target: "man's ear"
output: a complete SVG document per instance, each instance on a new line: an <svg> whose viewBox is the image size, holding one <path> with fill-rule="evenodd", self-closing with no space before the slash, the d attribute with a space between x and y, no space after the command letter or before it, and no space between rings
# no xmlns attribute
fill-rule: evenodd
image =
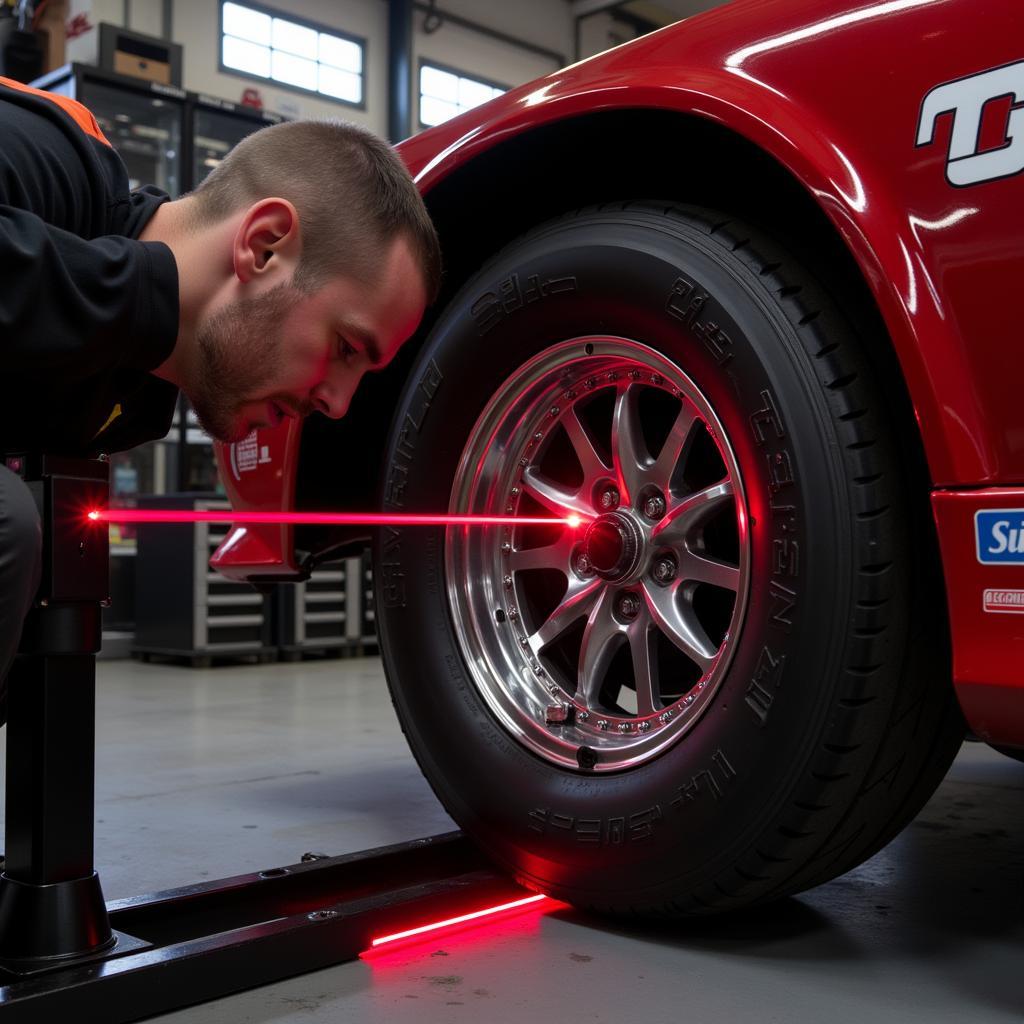
<svg viewBox="0 0 1024 1024"><path fill-rule="evenodd" d="M255 203L245 211L234 238L232 255L235 274L240 282L246 283L266 274L273 274L279 281L290 280L297 265L301 247L299 216L293 204L283 198L266 198Z"/></svg>

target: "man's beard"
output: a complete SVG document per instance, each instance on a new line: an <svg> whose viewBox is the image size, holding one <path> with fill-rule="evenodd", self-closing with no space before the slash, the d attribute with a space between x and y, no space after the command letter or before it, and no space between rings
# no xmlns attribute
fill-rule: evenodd
<svg viewBox="0 0 1024 1024"><path fill-rule="evenodd" d="M193 363L190 379L184 389L203 429L212 437L223 442L238 442L250 431L247 424L238 425L239 410L242 405L274 390L273 384L281 379L283 364L281 325L286 315L302 296L289 282L283 282L261 296L251 299L239 300L211 315L197 330L198 365Z"/></svg>

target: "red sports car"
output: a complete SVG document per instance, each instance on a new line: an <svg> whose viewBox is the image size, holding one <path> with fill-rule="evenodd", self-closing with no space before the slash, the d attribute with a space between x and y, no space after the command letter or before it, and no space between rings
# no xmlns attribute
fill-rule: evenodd
<svg viewBox="0 0 1024 1024"><path fill-rule="evenodd" d="M372 540L381 649L396 708L416 758L453 819L523 883L581 905L615 911L692 915L761 902L833 878L873 854L915 816L943 776L967 730L1009 752L1024 752L1024 414L1019 293L1024 274L1024 13L1018 0L737 1L531 83L400 146L439 228L447 264L445 294L395 366L365 382L346 420L289 422L246 443L220 451L223 475L236 508L582 515L584 530L548 526L342 529L236 528L214 558L221 573L257 581L297 578L347 546Z"/></svg>

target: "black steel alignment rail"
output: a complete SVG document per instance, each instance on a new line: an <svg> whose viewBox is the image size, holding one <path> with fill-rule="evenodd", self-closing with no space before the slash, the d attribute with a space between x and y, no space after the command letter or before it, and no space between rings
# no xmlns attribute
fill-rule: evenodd
<svg viewBox="0 0 1024 1024"><path fill-rule="evenodd" d="M133 1021L357 958L379 936L522 897L526 891L494 870L459 832L355 854L330 858L108 903L107 908L118 946L90 959L41 969L37 960L25 975L0 967L0 1010L4 1024L58 1020Z"/></svg>

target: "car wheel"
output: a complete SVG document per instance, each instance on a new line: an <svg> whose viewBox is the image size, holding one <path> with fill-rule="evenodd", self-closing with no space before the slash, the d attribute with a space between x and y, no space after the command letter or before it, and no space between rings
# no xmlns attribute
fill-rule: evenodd
<svg viewBox="0 0 1024 1024"><path fill-rule="evenodd" d="M556 525L382 530L375 551L378 621L389 686L412 752L456 823L524 884L582 906L613 912L693 914L763 902L836 876L876 851L913 817L941 779L964 734L950 679L943 609L925 493L913 492L893 410L876 376L867 344L813 273L774 241L723 214L679 205L634 203L588 209L539 227L498 253L451 301L435 325L400 401L387 453L383 503L388 509L585 517L580 530Z"/></svg>

